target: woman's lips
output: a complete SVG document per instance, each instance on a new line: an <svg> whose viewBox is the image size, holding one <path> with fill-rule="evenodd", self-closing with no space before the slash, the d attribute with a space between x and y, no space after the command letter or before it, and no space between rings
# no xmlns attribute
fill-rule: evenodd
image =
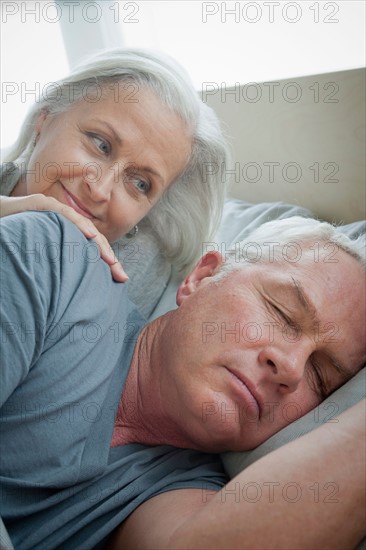
<svg viewBox="0 0 366 550"><path fill-rule="evenodd" d="M61 184L64 192L65 197L67 204L71 207L77 212L89 219L92 219L96 217L90 212L90 211L86 209L86 207L82 205L78 199L73 195Z"/></svg>

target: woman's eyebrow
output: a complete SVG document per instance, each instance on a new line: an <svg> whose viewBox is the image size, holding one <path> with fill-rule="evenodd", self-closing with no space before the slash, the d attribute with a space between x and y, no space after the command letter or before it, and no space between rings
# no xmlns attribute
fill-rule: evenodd
<svg viewBox="0 0 366 550"><path fill-rule="evenodd" d="M118 144L119 145L123 144L122 143L122 139L113 125L106 121L98 118L94 118L93 120L92 118L92 122L97 122L97 123L105 126L110 132L111 133Z"/></svg>

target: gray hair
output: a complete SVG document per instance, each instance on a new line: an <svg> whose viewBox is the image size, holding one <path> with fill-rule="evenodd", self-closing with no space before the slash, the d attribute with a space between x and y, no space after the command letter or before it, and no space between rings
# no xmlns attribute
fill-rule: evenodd
<svg viewBox="0 0 366 550"><path fill-rule="evenodd" d="M184 170L169 187L159 201L140 224L140 229L144 232L153 232L158 239L162 252L170 262L174 263L177 270L182 272L188 270L199 257L202 243L212 237L220 221L227 188L226 178L224 182L217 167L228 164L229 160L229 149L217 118L213 110L203 103L195 90L187 73L175 60L163 54L140 49L118 49L101 53L89 59L72 71L68 77L52 84L30 110L24 122L18 139L7 155L6 161L12 161L21 166L21 170L25 171L34 148L34 127L41 110L54 115L67 111L72 104L82 99L89 86L104 91L122 82L126 82L150 89L169 108L178 115L192 132L193 139L191 155L187 165Z"/></svg>
<svg viewBox="0 0 366 550"><path fill-rule="evenodd" d="M339 249L349 254L359 261L365 272L366 265L365 235L359 235L353 239L349 237L332 224L298 216L272 221L263 224L241 241L236 243L226 252L226 260L216 273L213 279L218 281L235 270L244 268L253 263L283 263L287 262L294 263L300 261L304 252L311 253L315 263L325 260L319 257L321 253L326 253L328 262L337 262L337 253Z"/></svg>

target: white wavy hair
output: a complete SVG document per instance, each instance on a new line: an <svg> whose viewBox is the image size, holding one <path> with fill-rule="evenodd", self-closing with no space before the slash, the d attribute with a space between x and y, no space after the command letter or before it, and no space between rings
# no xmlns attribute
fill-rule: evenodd
<svg viewBox="0 0 366 550"><path fill-rule="evenodd" d="M295 216L289 218L271 221L265 223L248 235L245 239L232 245L225 255L225 260L212 279L218 281L234 270L242 269L253 263L280 263L300 261L303 254L310 252L315 261L320 250L326 253L329 261L337 261L336 253L339 249L349 254L359 261L366 275L366 259L365 234L361 234L354 238L350 238L335 226L327 222L322 222L314 219ZM319 248L315 246L318 242Z"/></svg>
<svg viewBox="0 0 366 550"><path fill-rule="evenodd" d="M193 139L191 155L187 165L183 172L169 187L159 201L140 224L140 229L144 232L154 233L158 240L162 252L178 271L183 272L187 271L199 257L202 243L211 239L220 221L227 188L226 178L223 182L218 166L227 165L230 157L228 145L214 111L202 102L187 73L175 60L163 54L141 49L118 49L103 52L88 59L72 71L70 75L48 87L46 97L43 94L30 110L24 122L18 139L8 153L5 160L20 165L24 172L34 148L34 130L36 121L41 111L57 114L67 111L72 104L82 99L86 87L90 85L105 90L113 84L126 81L151 90L163 103L180 117L192 132Z"/></svg>

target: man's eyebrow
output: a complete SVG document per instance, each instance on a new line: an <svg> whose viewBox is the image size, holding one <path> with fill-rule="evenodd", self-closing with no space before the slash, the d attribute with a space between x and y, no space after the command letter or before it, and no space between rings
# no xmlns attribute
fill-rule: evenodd
<svg viewBox="0 0 366 550"><path fill-rule="evenodd" d="M298 280L291 276L292 283L291 286L295 293L299 303L301 304L303 310L307 312L311 319L314 323L319 325L319 320L316 308L305 291L302 285Z"/></svg>

